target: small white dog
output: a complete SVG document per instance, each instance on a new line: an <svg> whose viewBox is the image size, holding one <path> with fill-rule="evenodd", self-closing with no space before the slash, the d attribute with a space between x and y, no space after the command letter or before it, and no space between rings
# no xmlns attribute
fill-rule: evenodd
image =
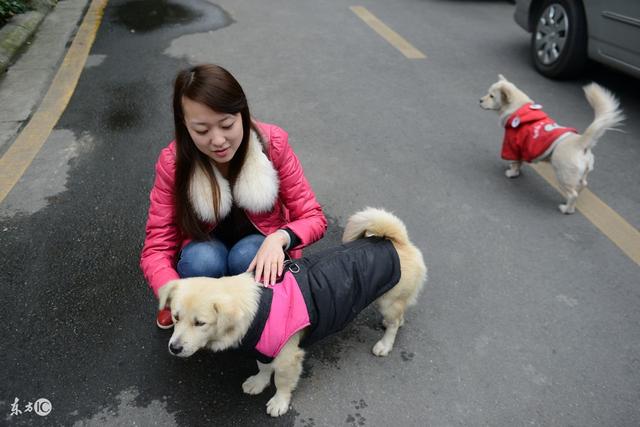
<svg viewBox="0 0 640 427"><path fill-rule="evenodd" d="M553 167L560 187L566 198L566 203L558 206L563 214L574 214L577 199L580 191L587 186L587 176L593 170L594 160L592 149L607 129L615 128L624 118L617 100L610 92L593 82L583 88L588 102L594 110L595 118L582 135L572 128L561 127L541 110L541 106L535 103L522 91L500 74L499 80L490 87L487 94L480 99L480 107L499 112L501 125L506 128L502 149L502 158L510 161L510 166L504 174L511 179L519 176L522 162L550 161Z"/></svg>
<svg viewBox="0 0 640 427"><path fill-rule="evenodd" d="M288 411L292 393L301 375L304 351L300 348L318 341L325 336L342 329L362 310L374 300L383 317L384 335L371 349L376 356L386 356L392 350L398 329L403 325L405 309L415 303L426 278L427 270L420 250L411 243L404 224L397 217L383 210L368 208L352 216L345 227L343 245L293 261L281 279L274 285L266 288L255 282L253 275L248 273L218 279L208 278L190 278L171 281L159 290L160 307L169 307L175 322L175 329L169 343L170 354L187 358L200 349L219 351L231 348L238 348L250 351L257 357L259 372L246 380L242 387L246 394L259 394L269 385L273 374L277 393L267 402L267 413L272 416L280 416Z"/></svg>

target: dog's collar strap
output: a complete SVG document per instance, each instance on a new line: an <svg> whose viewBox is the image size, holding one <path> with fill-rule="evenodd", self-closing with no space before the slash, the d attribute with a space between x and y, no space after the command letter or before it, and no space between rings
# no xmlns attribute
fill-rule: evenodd
<svg viewBox="0 0 640 427"><path fill-rule="evenodd" d="M251 351L260 362L265 363L270 363L273 359L266 356L255 350L256 346L260 339L265 325L270 313L273 294L273 290L270 288L261 288L261 294L258 306L258 310L246 334L243 338L239 348L243 350Z"/></svg>

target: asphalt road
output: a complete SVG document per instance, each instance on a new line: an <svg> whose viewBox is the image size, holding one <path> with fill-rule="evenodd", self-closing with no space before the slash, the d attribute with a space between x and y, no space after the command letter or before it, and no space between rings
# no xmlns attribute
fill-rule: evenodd
<svg viewBox="0 0 640 427"><path fill-rule="evenodd" d="M506 180L499 154L502 133L495 114L479 109L478 100L501 72L517 84L561 123L583 130L593 118L580 86L594 79L618 94L628 119L623 133L607 133L595 150L596 170L590 177L590 189L635 227L640 228L640 98L637 80L595 65L579 81L550 81L535 73L528 60L528 36L512 21L513 5L502 1L427 0L367 1L361 4L428 56L411 61L364 24L343 1L178 1L110 1L86 66L69 105L34 163L0 206L0 291L4 316L0 370L0 425L139 425L458 426L640 426L640 268L579 213L565 217L556 210L561 196L530 168L518 180ZM158 330L153 322L157 304L138 267L155 159L172 137L171 82L178 69L200 62L215 62L228 68L244 86L255 118L284 127L331 224L327 235L311 251L337 244L347 216L365 206L386 207L404 219L415 243L424 251L430 278L418 305L410 312L391 355L381 360L369 351L381 333L380 318L368 309L345 331L309 349L303 376L286 416L272 420L264 411L273 388L257 397L242 394L241 383L257 369L246 355L199 353L186 361L171 357L166 348L170 333ZM54 409L46 418L30 413L10 415L16 398L20 407L41 398L49 399Z"/></svg>

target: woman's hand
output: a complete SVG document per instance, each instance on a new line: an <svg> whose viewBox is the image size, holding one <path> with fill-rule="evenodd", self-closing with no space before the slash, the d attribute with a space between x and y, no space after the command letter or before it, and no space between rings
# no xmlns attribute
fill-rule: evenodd
<svg viewBox="0 0 640 427"><path fill-rule="evenodd" d="M288 242L287 236L283 232L277 231L266 237L251 263L247 271L251 271L255 269L255 278L256 282L262 282L264 286L273 285L277 277L283 273L285 256L283 248Z"/></svg>

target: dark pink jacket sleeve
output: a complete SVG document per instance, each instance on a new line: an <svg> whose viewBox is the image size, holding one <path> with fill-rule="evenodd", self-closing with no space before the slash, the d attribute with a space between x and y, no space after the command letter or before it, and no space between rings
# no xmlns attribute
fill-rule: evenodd
<svg viewBox="0 0 640 427"><path fill-rule="evenodd" d="M140 263L145 278L157 296L158 289L169 281L180 277L175 269L176 257L183 239L176 222L176 214L174 201L175 155L173 144L163 149L156 164L156 173L154 185L150 194L150 204L146 229L146 236Z"/></svg>
<svg viewBox="0 0 640 427"><path fill-rule="evenodd" d="M269 152L271 160L278 174L280 182L279 198L288 214L289 222L285 225L300 238L301 242L295 249L300 249L320 239L325 233L327 226L327 221L311 187L304 174L303 168L288 142L288 133L276 126L271 126L269 140Z"/></svg>

